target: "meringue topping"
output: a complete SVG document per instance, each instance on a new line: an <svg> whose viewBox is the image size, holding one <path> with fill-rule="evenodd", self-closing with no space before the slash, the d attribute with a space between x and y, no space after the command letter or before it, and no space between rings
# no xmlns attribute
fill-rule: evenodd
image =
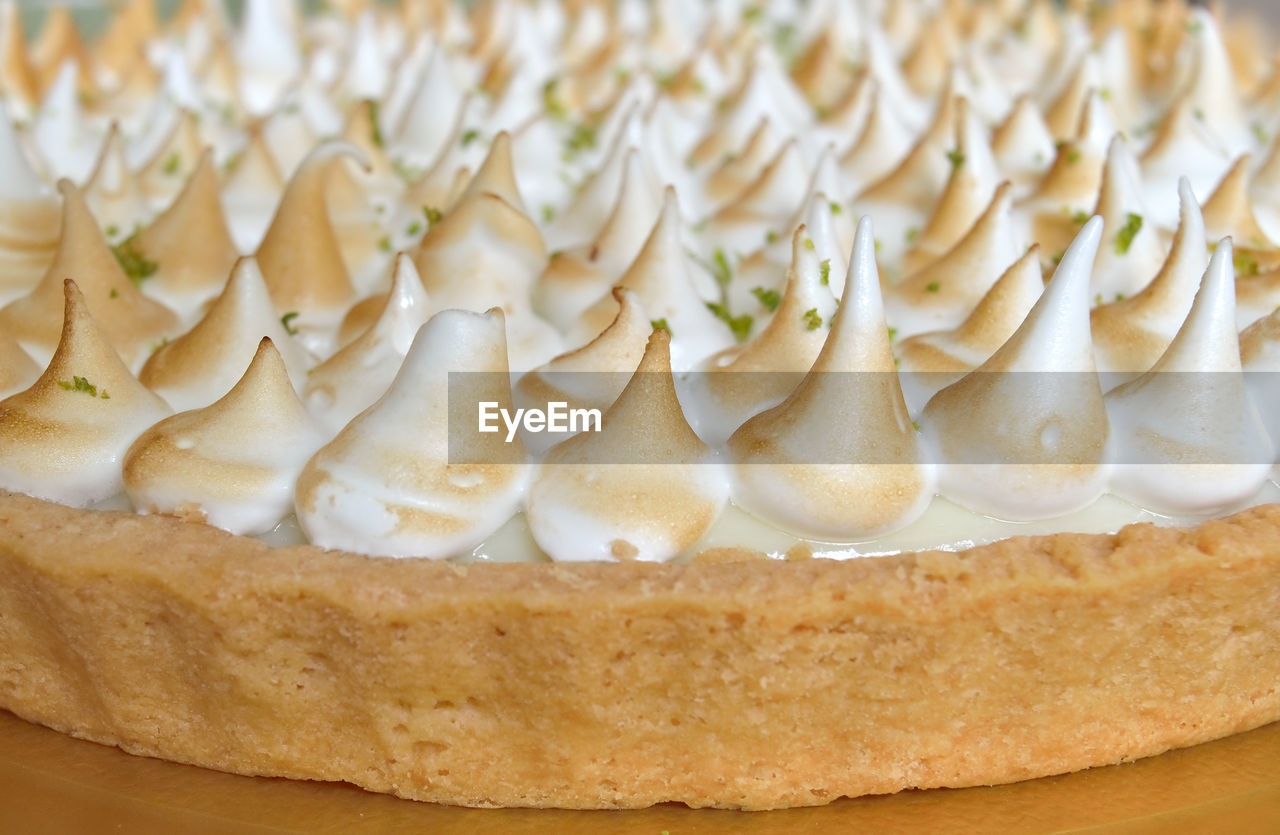
<svg viewBox="0 0 1280 835"><path fill-rule="evenodd" d="M204 408L181 412L158 422L134 441L123 459L122 471L125 490L138 512L171 514L196 519L238 534L255 534L271 530L293 507L293 486L304 464L323 443L325 436L297 398L282 359L268 338L264 338L244 375L226 395Z"/></svg>
<svg viewBox="0 0 1280 835"><path fill-rule="evenodd" d="M1109 428L1089 337L1089 286L1091 269L1103 232L1103 221L1095 217L1085 224L1022 325L996 353L974 371L932 397L919 421L937 448L941 494L973 510L1003 519L1022 520L1053 517L1087 506L1104 492L1108 471L1105 458Z"/></svg>
<svg viewBox="0 0 1280 835"><path fill-rule="evenodd" d="M138 433L170 412L165 402L142 386L133 376L93 317L74 281L63 281L65 307L64 322L58 347L47 368L31 387L0 402L0 487L75 506L83 506L114 495L122 489L121 459Z"/></svg>
<svg viewBox="0 0 1280 835"><path fill-rule="evenodd" d="M1114 493L1156 511L1177 512L1231 507L1253 495L1267 479L1276 450L1251 399L1247 395L1233 313L1234 293L1231 240L1225 238L1216 248L1182 329L1150 371L1106 394L1107 411L1117 442L1119 461L1112 480Z"/></svg>
<svg viewBox="0 0 1280 835"><path fill-rule="evenodd" d="M373 406L355 419L309 461L297 483L297 517L309 540L322 546L388 556L446 557L469 550L504 523L518 509L528 475L519 439L506 444L498 434L480 434L460 452L451 448L450 431L463 432L462 423L474 427L478 402L494 402L509 410L511 406L503 316L497 309L481 314L455 310L438 312L419 332L391 389ZM449 373L463 374L467 382L450 394Z"/></svg>
<svg viewBox="0 0 1280 835"><path fill-rule="evenodd" d="M566 561L603 560L667 561L687 551L713 524L727 500L728 484L712 450L698 438L686 421L673 384L669 354L670 333L655 329L632 379L602 418L600 431L583 432L557 445L548 453L530 485L526 513L535 541L555 559Z"/></svg>
<svg viewBox="0 0 1280 835"><path fill-rule="evenodd" d="M242 258L236 264L225 287L196 325L177 338L157 346L142 368L139 379L180 411L204 407L225 395L238 381L257 350L262 337L268 337L282 356L296 384L300 384L311 364L304 350L294 342L287 329L293 317L286 319L274 307L260 269L253 258Z"/></svg>
<svg viewBox="0 0 1280 835"><path fill-rule="evenodd" d="M307 373L304 395L309 407L335 432L377 400L391 385L418 331L428 318L428 298L410 256L402 252L395 259L391 290L383 302L380 315L362 334Z"/></svg>
<svg viewBox="0 0 1280 835"><path fill-rule="evenodd" d="M131 368L139 365L153 345L175 333L179 324L176 315L163 305L144 296L137 288L105 240L80 191L65 179L57 185L63 197L61 238L53 262L32 292L0 309L0 328L6 329L39 361L51 355L60 338L62 309L64 305L62 284L68 278L75 280L106 337ZM134 247L124 253L130 259L138 281L144 281L150 270L146 256Z"/></svg>
<svg viewBox="0 0 1280 835"><path fill-rule="evenodd" d="M924 510L933 494L933 478L905 404L895 369L880 293L871 222L865 217L859 223L843 297L820 355L796 389L779 405L748 420L726 443L732 466L734 503L786 530L814 538L852 541L872 537L906 525Z"/></svg>

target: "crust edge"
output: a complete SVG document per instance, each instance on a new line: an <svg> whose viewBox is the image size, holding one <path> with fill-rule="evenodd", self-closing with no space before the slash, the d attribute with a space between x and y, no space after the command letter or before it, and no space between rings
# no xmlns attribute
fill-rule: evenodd
<svg viewBox="0 0 1280 835"><path fill-rule="evenodd" d="M685 565L473 565L371 558L305 546L281 549L180 520L80 510L0 491L0 705L29 720L124 750L244 774L344 781L413 799L472 806L635 808L661 802L748 809L819 805L846 796L1009 782L1144 757L1280 720L1280 507L1267 505L1183 531L1136 524L1114 534L1014 538L958 553L928 552L845 562L743 560Z"/></svg>

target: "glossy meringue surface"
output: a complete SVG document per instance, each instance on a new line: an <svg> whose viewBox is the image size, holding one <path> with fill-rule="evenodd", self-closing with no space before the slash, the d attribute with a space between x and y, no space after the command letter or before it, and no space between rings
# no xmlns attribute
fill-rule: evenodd
<svg viewBox="0 0 1280 835"><path fill-rule="evenodd" d="M1034 530L1107 530L1137 519L1176 523L1230 510L1273 494L1280 407L1280 197L1280 69L1239 58L1238 31L1207 9L1129 0L1078 11L1073 4L878 2L699 6L505 1L499 14L485 5L353 4L308 16L287 0L250 3L238 22L201 3L139 32L137 51L70 37L0 81L0 429L0 486L78 505L125 493L138 511L167 513L281 541L294 529L314 543L378 555L468 559L673 560L723 546L843 557L974 542ZM560 405L599 421L554 432L530 418Z"/></svg>

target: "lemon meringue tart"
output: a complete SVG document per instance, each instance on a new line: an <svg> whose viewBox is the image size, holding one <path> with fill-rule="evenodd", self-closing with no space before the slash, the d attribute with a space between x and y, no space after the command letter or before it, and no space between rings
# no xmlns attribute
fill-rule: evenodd
<svg viewBox="0 0 1280 835"><path fill-rule="evenodd" d="M29 43L10 4L0 25L0 709L123 750L242 774L343 781L412 799L476 806L631 808L665 802L752 810L824 804L840 797L1012 782L1159 754L1280 720L1280 281L1280 75L1253 28L1174 0L699 4L625 2L339 3L313 16L281 0L248 0L241 20L198 0L162 20L148 0L130 0L98 39L84 40L64 14Z"/></svg>

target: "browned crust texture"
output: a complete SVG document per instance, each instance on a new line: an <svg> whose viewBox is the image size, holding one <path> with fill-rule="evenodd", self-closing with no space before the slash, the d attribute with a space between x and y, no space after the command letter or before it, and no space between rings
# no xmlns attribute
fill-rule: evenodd
<svg viewBox="0 0 1280 835"><path fill-rule="evenodd" d="M664 801L749 809L821 804L842 796L928 787L1001 783L1132 759L1242 731L1280 718L1280 507L1267 505L1184 532L1137 524L1114 534L1016 538L960 553L937 552L850 561L735 561L685 565L455 565L424 560L374 559L310 547L279 549L175 519L75 510L0 492L0 706L38 723L134 752L245 774L346 781L409 798L473 806L638 807Z"/></svg>

